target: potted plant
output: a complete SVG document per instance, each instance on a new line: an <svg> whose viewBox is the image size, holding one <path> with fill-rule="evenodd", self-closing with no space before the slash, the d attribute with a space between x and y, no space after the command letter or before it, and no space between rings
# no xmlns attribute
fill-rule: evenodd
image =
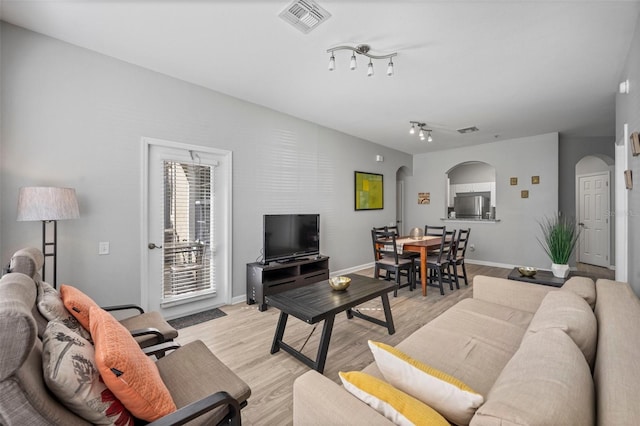
<svg viewBox="0 0 640 426"><path fill-rule="evenodd" d="M575 219L564 215L557 214L552 217L545 217L540 226L542 231L543 239L537 238L540 243L552 262L552 272L555 277L562 278L566 278L569 273L569 267L568 262L576 246L580 232L576 224Z"/></svg>

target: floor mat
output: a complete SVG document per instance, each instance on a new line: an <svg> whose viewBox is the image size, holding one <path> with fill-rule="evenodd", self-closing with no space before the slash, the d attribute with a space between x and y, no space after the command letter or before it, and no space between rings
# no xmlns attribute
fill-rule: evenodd
<svg viewBox="0 0 640 426"><path fill-rule="evenodd" d="M206 311L166 321L173 327L179 329L198 324L207 321L226 316L226 313L217 308Z"/></svg>

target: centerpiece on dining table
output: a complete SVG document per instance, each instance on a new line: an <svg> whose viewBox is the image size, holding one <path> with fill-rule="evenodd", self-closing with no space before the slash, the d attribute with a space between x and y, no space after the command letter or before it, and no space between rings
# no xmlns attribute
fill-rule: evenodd
<svg viewBox="0 0 640 426"><path fill-rule="evenodd" d="M424 237L424 230L421 228L416 227L412 228L409 234L409 236L411 239L418 240L422 240Z"/></svg>

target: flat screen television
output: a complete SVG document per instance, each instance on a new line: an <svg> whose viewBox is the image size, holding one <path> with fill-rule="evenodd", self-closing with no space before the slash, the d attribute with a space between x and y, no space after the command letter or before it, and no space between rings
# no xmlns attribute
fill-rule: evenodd
<svg viewBox="0 0 640 426"><path fill-rule="evenodd" d="M319 243L319 214L280 214L276 215L264 215L264 237L263 241L264 259L265 264L272 261L285 261L294 260L301 257L316 255L320 254Z"/></svg>

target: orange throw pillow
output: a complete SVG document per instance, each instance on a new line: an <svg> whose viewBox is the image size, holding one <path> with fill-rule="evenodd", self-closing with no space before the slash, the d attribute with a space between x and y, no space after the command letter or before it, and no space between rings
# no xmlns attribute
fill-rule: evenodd
<svg viewBox="0 0 640 426"><path fill-rule="evenodd" d="M168 390L162 380L155 364L150 358L143 353L138 344L127 329L118 322L112 315L100 308L92 307L89 310L91 334L95 345L95 358L98 369L106 385L113 393L135 417L147 421L154 421L177 410Z"/></svg>
<svg viewBox="0 0 640 426"><path fill-rule="evenodd" d="M60 292L62 300L66 308L86 330L90 330L89 321L89 311L90 307L94 307L99 308L99 306L88 296L76 288L68 285L63 284L60 288Z"/></svg>

